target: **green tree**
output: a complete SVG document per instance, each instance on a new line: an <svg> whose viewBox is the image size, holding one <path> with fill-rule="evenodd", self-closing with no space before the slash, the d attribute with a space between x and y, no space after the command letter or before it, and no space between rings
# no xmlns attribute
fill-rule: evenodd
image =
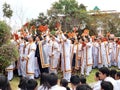
<svg viewBox="0 0 120 90"><path fill-rule="evenodd" d="M11 36L10 30L10 26L7 25L4 21L0 21L0 73L4 73L3 72L7 66L11 64L11 62L15 62L13 61L17 60L18 56L18 51L15 45L14 45L10 42Z"/></svg>
<svg viewBox="0 0 120 90"><path fill-rule="evenodd" d="M6 3L4 3L3 6L3 16L9 18L9 20L12 16L13 12L11 9L10 5Z"/></svg>
<svg viewBox="0 0 120 90"><path fill-rule="evenodd" d="M48 14L52 19L53 17L54 22L57 21L61 22L62 26L62 28L64 31L68 31L73 30L71 29L75 26L80 26L80 25L83 21L87 21L89 20L85 20L88 15L87 14L86 7L82 4L79 5L77 1L75 0L60 0L57 2L53 3L52 7L48 10ZM53 23L52 21L51 23ZM64 16L61 16L62 15Z"/></svg>

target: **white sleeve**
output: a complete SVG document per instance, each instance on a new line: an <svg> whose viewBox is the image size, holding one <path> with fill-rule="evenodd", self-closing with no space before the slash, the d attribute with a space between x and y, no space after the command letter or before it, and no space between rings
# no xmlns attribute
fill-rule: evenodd
<svg viewBox="0 0 120 90"><path fill-rule="evenodd" d="M29 54L28 53L28 58L30 58L34 55L35 57L34 53L35 55L36 45L34 43L31 47L31 50Z"/></svg>

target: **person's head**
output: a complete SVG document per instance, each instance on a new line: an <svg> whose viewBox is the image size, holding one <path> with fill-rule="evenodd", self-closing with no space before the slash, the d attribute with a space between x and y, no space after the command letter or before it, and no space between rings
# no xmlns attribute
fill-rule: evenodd
<svg viewBox="0 0 120 90"><path fill-rule="evenodd" d="M53 37L50 38L52 39L50 40L55 41L55 38Z"/></svg>
<svg viewBox="0 0 120 90"><path fill-rule="evenodd" d="M39 37L37 34L36 39L36 41L41 41L42 39L42 38L39 34Z"/></svg>
<svg viewBox="0 0 120 90"><path fill-rule="evenodd" d="M55 85L57 85L58 80L58 76L54 73L52 73L48 75L48 82L51 87Z"/></svg>
<svg viewBox="0 0 120 90"><path fill-rule="evenodd" d="M8 80L7 77L3 76L5 75L0 75L0 90L11 90L11 88Z"/></svg>
<svg viewBox="0 0 120 90"><path fill-rule="evenodd" d="M114 80L115 79L115 75L117 72L115 69L111 69L110 72L110 78L111 76Z"/></svg>
<svg viewBox="0 0 120 90"><path fill-rule="evenodd" d="M27 89L26 88L27 83L28 79L29 78L22 77L20 80L18 87L23 90Z"/></svg>
<svg viewBox="0 0 120 90"><path fill-rule="evenodd" d="M35 36L28 36L28 41L30 42L34 42L35 40Z"/></svg>
<svg viewBox="0 0 120 90"><path fill-rule="evenodd" d="M60 84L62 86L66 88L66 90L70 90L70 88L68 86L68 81L65 79L61 79Z"/></svg>
<svg viewBox="0 0 120 90"><path fill-rule="evenodd" d="M24 37L24 42L28 42L28 38L26 37Z"/></svg>
<svg viewBox="0 0 120 90"><path fill-rule="evenodd" d="M100 72L96 72L95 75L95 81L96 81L100 80L99 73Z"/></svg>
<svg viewBox="0 0 120 90"><path fill-rule="evenodd" d="M67 34L64 34L64 36L68 39L69 38Z"/></svg>
<svg viewBox="0 0 120 90"><path fill-rule="evenodd" d="M30 79L27 81L26 88L28 90L37 90L37 85L38 85L37 81L33 80L35 79Z"/></svg>
<svg viewBox="0 0 120 90"><path fill-rule="evenodd" d="M76 90L92 90L92 89L89 85L85 84L81 84L83 85L78 85L76 88Z"/></svg>
<svg viewBox="0 0 120 90"><path fill-rule="evenodd" d="M107 76L108 77L110 72L108 68L107 67L103 67L99 69L99 74L100 80L104 80Z"/></svg>
<svg viewBox="0 0 120 90"><path fill-rule="evenodd" d="M101 84L101 90L113 90L113 86L111 82L106 81L102 81Z"/></svg>
<svg viewBox="0 0 120 90"><path fill-rule="evenodd" d="M80 79L80 84L86 84L86 78L83 76L81 76Z"/></svg>
<svg viewBox="0 0 120 90"><path fill-rule="evenodd" d="M49 74L47 73L42 73L40 79L40 85L47 86L48 84L47 79Z"/></svg>
<svg viewBox="0 0 120 90"><path fill-rule="evenodd" d="M115 76L115 79L118 80L120 79L120 72L117 72Z"/></svg>
<svg viewBox="0 0 120 90"><path fill-rule="evenodd" d="M77 86L80 82L80 79L78 75L73 75L72 77L71 75L70 81L73 86Z"/></svg>
<svg viewBox="0 0 120 90"><path fill-rule="evenodd" d="M68 81L65 79L61 79L60 84L61 86L66 87L68 86Z"/></svg>

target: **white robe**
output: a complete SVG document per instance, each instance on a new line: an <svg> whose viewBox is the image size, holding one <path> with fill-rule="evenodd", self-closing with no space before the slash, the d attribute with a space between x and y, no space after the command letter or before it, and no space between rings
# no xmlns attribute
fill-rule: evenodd
<svg viewBox="0 0 120 90"><path fill-rule="evenodd" d="M117 47L116 60L118 65L118 69L120 69L120 45L117 46Z"/></svg>
<svg viewBox="0 0 120 90"><path fill-rule="evenodd" d="M89 74L92 69L93 62L92 57L92 45L89 41L89 43L87 43L85 47L83 47L82 61L81 65L82 64L81 69L81 73L83 76L85 68L86 70L86 75L90 75Z"/></svg>
<svg viewBox="0 0 120 90"><path fill-rule="evenodd" d="M79 69L81 65L81 61L82 53L82 44L78 43L76 46L76 50L75 48L76 52L76 56L75 69Z"/></svg>
<svg viewBox="0 0 120 90"><path fill-rule="evenodd" d="M93 67L96 68L94 67L98 66L98 62L99 50L98 48L99 46L98 42L94 42L92 43L93 45L92 51L93 61Z"/></svg>
<svg viewBox="0 0 120 90"><path fill-rule="evenodd" d="M120 79L118 80L116 80L119 90L120 88Z"/></svg>
<svg viewBox="0 0 120 90"><path fill-rule="evenodd" d="M54 85L56 86L52 86L49 90L66 90L66 88L58 85Z"/></svg>
<svg viewBox="0 0 120 90"><path fill-rule="evenodd" d="M34 63L35 58L35 54L36 46L34 42L30 44L29 45L28 53L27 57L29 58L26 63L26 69L27 75L30 79L34 79L34 67L35 61Z"/></svg>
<svg viewBox="0 0 120 90"><path fill-rule="evenodd" d="M106 67L108 67L109 62L110 63L108 55L108 46L107 42L102 42L99 47L99 68L103 66L104 65Z"/></svg>
<svg viewBox="0 0 120 90"><path fill-rule="evenodd" d="M114 50L113 47L114 49L113 42L109 42L108 45L108 55L110 62L110 67L112 64L113 66L115 62L114 58L113 54L114 56L113 51Z"/></svg>
<svg viewBox="0 0 120 90"><path fill-rule="evenodd" d="M62 41L63 39L62 47L61 52L62 50L61 55L61 65L63 72L64 79L68 80L68 83L70 81L71 73L71 63L70 56L71 58L70 53L70 51L71 41L68 39L62 34Z"/></svg>
<svg viewBox="0 0 120 90"><path fill-rule="evenodd" d="M113 90L120 90L120 88L117 87L119 86L116 81L117 80L115 80L111 77L107 77L103 80L106 81L108 81L112 83L113 87Z"/></svg>
<svg viewBox="0 0 120 90"><path fill-rule="evenodd" d="M20 53L18 64L18 68L17 66L18 70L18 74L21 75L22 75L22 62L23 54L24 44L25 46L24 41L21 41L19 47L19 55Z"/></svg>
<svg viewBox="0 0 120 90"><path fill-rule="evenodd" d="M57 74L57 70L58 62L60 55L59 46L57 42L55 41L51 41L49 44L49 49L50 49L49 53L50 59L50 70L51 74L52 72ZM52 55L53 55L53 56L52 57Z"/></svg>
<svg viewBox="0 0 120 90"><path fill-rule="evenodd" d="M101 90L101 81L98 81L94 84L93 89L94 90Z"/></svg>
<svg viewBox="0 0 120 90"><path fill-rule="evenodd" d="M43 41L39 41L38 43L39 49L40 58L42 67L43 68L49 67L49 45L46 39L46 42L44 39Z"/></svg>
<svg viewBox="0 0 120 90"><path fill-rule="evenodd" d="M70 45L71 41L68 39L66 39L64 35L62 35L62 39L65 40L67 40L63 42L62 53L62 67L65 69L62 69L66 72L71 72L71 68L70 55Z"/></svg>

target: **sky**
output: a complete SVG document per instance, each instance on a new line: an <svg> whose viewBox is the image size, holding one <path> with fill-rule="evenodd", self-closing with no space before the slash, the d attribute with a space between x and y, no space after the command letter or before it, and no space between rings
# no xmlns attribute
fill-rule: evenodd
<svg viewBox="0 0 120 90"><path fill-rule="evenodd" d="M23 24L28 21L32 19L33 18L37 18L40 12L42 12L46 13L47 11L47 9L49 9L55 1L59 1L57 0L0 0L0 19L3 19L2 6L4 2L5 2L11 5L11 7L13 11L13 15L11 19L10 24L12 28L17 29L21 27L21 24ZM102 10L117 10L115 11L120 12L119 0L76 0L80 5L81 3L85 5L86 7L87 5L87 10L93 10L95 6L97 6L101 9L100 10L104 11Z"/></svg>

